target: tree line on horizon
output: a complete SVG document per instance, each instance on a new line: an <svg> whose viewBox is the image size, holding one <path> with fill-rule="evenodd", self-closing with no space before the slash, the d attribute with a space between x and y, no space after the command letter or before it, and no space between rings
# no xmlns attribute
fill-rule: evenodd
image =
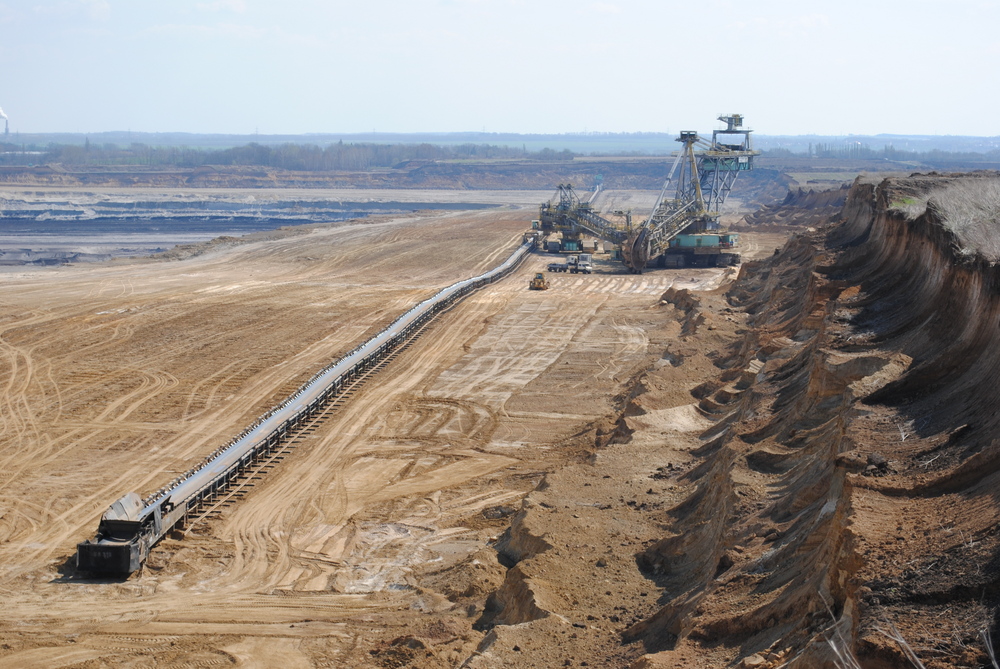
<svg viewBox="0 0 1000 669"><path fill-rule="evenodd" d="M890 143L880 148L873 149L870 145L858 142L849 142L844 144L820 143L810 143L806 152L798 153L782 148L777 148L764 151L764 155L779 156L795 156L857 160L886 160L896 162L918 162L930 164L941 163L1000 163L1000 148L985 152L961 151L947 151L939 149L920 151L897 148Z"/></svg>
<svg viewBox="0 0 1000 669"><path fill-rule="evenodd" d="M296 171L362 171L399 167L411 161L474 160L536 160L541 162L568 161L577 156L603 154L581 154L566 149L559 151L549 148L529 152L525 147L483 144L441 145L429 143L346 143L342 141L325 146L294 143L266 145L253 142L240 146L222 149L179 147L162 147L141 143L123 146L112 143L96 144L87 140L82 144L48 144L43 147L0 143L0 165L19 166L58 164L69 166L109 166L179 168L250 166ZM783 156L812 157L857 160L886 160L896 162L917 162L930 165L955 163L972 164L1000 164L1000 148L986 152L933 150L923 151L899 149L890 144L877 148L856 141L843 144L825 143L809 143L807 152L797 152L784 148L765 149L763 155L778 158ZM645 153L626 152L614 154L621 156L650 155Z"/></svg>
<svg viewBox="0 0 1000 669"><path fill-rule="evenodd" d="M547 148L532 152L525 149L501 145L469 144L445 146L426 143L418 144L337 143L324 147L313 144L290 143L272 146L255 143L224 149L206 149L179 147L159 147L138 143L124 147L114 144L94 145L88 139L83 145L69 144L50 144L44 147L24 147L8 144L0 145L0 165L58 164L76 166L135 166L193 168L205 166L255 166L297 171L361 171L393 167L413 161L512 159L551 161L556 160L572 160L576 154L568 150L558 151Z"/></svg>

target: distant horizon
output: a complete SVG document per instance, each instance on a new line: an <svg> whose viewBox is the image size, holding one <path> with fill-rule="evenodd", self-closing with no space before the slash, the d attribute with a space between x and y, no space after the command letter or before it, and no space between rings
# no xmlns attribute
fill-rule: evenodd
<svg viewBox="0 0 1000 669"><path fill-rule="evenodd" d="M205 132L174 130L135 130L125 129L90 131L65 130L43 131L22 131L11 128L9 135L22 134L28 136L84 136L107 135L186 135L198 137L327 137L393 136L416 137L450 136L555 137L646 136L676 136L680 131L660 130L617 131L581 131L535 132L466 130L440 131L383 131L379 130L350 132L326 131L252 133L240 132ZM766 133L754 131L753 137L783 138L834 137L892 137L915 138L945 138L950 137L1000 140L1000 135L983 135L952 133L947 134L895 133L884 132L874 133L825 133L815 132L793 133ZM695 130L703 135L711 134L711 130L684 128Z"/></svg>
<svg viewBox="0 0 1000 669"><path fill-rule="evenodd" d="M51 145L111 144L126 147L133 143L158 148L178 148L208 150L224 150L254 143L269 146L288 144L327 146L342 142L346 144L428 144L444 147L466 145L502 146L537 153L544 150L569 151L578 155L668 155L677 150L677 132L597 132L529 133L464 131L416 133L392 132L271 134L247 133L199 133L179 131L163 131L157 132L121 130L86 133L80 132L28 133L13 131L6 137L0 136L9 145L22 145L40 151ZM881 150L890 146L896 149L919 152L937 151L984 154L1000 151L1000 136L951 135L859 134L835 135L808 134L800 135L772 135L753 132L754 147L764 151L782 149L797 153L810 153L815 145L824 144L842 147L858 144L873 150ZM704 136L710 136L711 131L698 130Z"/></svg>

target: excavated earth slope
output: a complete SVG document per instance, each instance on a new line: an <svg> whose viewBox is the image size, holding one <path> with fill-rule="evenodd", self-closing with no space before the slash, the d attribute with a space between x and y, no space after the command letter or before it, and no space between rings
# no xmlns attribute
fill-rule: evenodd
<svg viewBox="0 0 1000 669"><path fill-rule="evenodd" d="M661 360L639 377L615 429L596 430L590 461L554 472L530 496L497 547L508 571L478 624L489 632L468 667L600 666L665 667L893 667L991 667L990 635L995 639L1000 568L997 491L1000 478L997 401L1000 276L984 242L997 227L998 174L856 181L837 220L826 228L794 237L772 258L746 264L729 288L700 294L670 289L660 307L673 313L673 337Z"/></svg>
<svg viewBox="0 0 1000 669"><path fill-rule="evenodd" d="M780 243L777 235L745 234L745 265L729 282L715 269L620 274L609 264L593 275L554 277L549 291L526 291L526 280L549 260L536 254L513 277L467 299L291 451L246 497L179 537L162 541L144 569L128 579L95 579L73 573L72 546L90 535L105 504L129 488L147 492L191 464L335 356L441 285L496 264L528 223L519 211L437 215L352 223L210 251L178 261L70 268L5 276L0 308L0 412L4 467L0 471L0 667L184 666L507 667L909 667L911 652L928 668L990 666L988 633L996 637L998 550L997 330L1000 286L993 245L1000 176L981 174L856 182L834 223Z"/></svg>
<svg viewBox="0 0 1000 669"><path fill-rule="evenodd" d="M846 200L849 189L847 185L841 188L825 190L802 189L790 190L781 202L768 204L745 217L743 223L750 226L761 227L788 226L813 226L826 224L837 217Z"/></svg>
<svg viewBox="0 0 1000 669"><path fill-rule="evenodd" d="M12 268L0 274L0 594L0 669L78 667L456 667L475 652L489 631L480 621L487 599L509 573L493 548L528 494L548 473L591 458L596 430L605 441L617 432L613 419L629 402L635 376L655 362L679 329L658 297L665 291L717 287L725 270L712 268L630 275L604 255L597 255L595 274L549 275L550 289L530 292L527 281L553 258L533 253L513 275L476 293L445 313L372 379L295 436L279 460L245 482L249 486L155 547L142 570L122 579L75 572L74 547L92 535L106 506L130 490L146 495L193 466L324 366L442 287L495 266L520 243L534 210L417 213L291 228L237 240L225 239L151 259L46 268ZM778 236L747 234L746 255L771 255ZM621 647L613 633L596 644ZM621 607L632 592L615 587Z"/></svg>
<svg viewBox="0 0 1000 669"><path fill-rule="evenodd" d="M669 157L649 158L585 158L547 162L538 160L465 162L412 161L389 168L376 168L367 170L299 171L260 166L204 166L193 168L146 168L138 166L65 166L58 164L27 166L0 166L0 184L97 188L186 188L209 189L257 188L356 189L501 189L554 190L558 184L571 183L581 190L590 190L599 182L608 188L660 190L665 173L673 159ZM735 188L737 197L765 202L781 197L791 179L777 170L759 167L741 177Z"/></svg>

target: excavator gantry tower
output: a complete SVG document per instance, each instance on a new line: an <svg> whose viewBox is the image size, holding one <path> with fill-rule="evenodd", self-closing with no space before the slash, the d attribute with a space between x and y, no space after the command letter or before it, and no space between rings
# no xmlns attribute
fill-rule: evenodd
<svg viewBox="0 0 1000 669"><path fill-rule="evenodd" d="M713 131L711 142L692 131L682 131L676 141L683 143L683 149L675 154L675 160L650 217L632 230L623 246L623 261L632 272L640 273L650 259L663 254L684 254L689 253L677 238L681 235L691 235L718 230L721 208L741 172L752 170L755 156L760 154L752 148L751 129L743 127L743 116L739 114L719 115L718 119L726 124L726 128ZM738 255L731 252L731 243L715 241L711 244L696 247L702 255L719 255L738 260Z"/></svg>
<svg viewBox="0 0 1000 669"><path fill-rule="evenodd" d="M650 259L662 256L664 265L683 266L686 258L691 257L707 264L735 264L740 257L733 250L735 235L723 234L698 238L689 237L718 230L721 208L741 172L753 170L754 158L760 153L752 148L751 129L743 127L743 115L731 114L718 117L727 127L713 131L711 142L694 131L682 131L677 139L684 147L678 152L649 218L633 227L630 216L625 227L620 226L594 212L591 201L583 202L570 185L558 185L558 202L541 204L539 223L543 232L563 232L564 250L580 251L580 235L584 232L621 247L623 263L634 273L641 273Z"/></svg>

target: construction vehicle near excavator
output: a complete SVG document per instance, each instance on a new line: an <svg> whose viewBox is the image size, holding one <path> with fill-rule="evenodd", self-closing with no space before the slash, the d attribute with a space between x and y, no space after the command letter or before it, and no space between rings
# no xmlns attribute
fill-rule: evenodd
<svg viewBox="0 0 1000 669"><path fill-rule="evenodd" d="M565 262L548 264L547 271L552 272L563 272L591 274L593 271L592 254L575 254L569 256Z"/></svg>
<svg viewBox="0 0 1000 669"><path fill-rule="evenodd" d="M546 290L549 288L549 284L545 278L544 273L536 273L529 283L529 290Z"/></svg>

